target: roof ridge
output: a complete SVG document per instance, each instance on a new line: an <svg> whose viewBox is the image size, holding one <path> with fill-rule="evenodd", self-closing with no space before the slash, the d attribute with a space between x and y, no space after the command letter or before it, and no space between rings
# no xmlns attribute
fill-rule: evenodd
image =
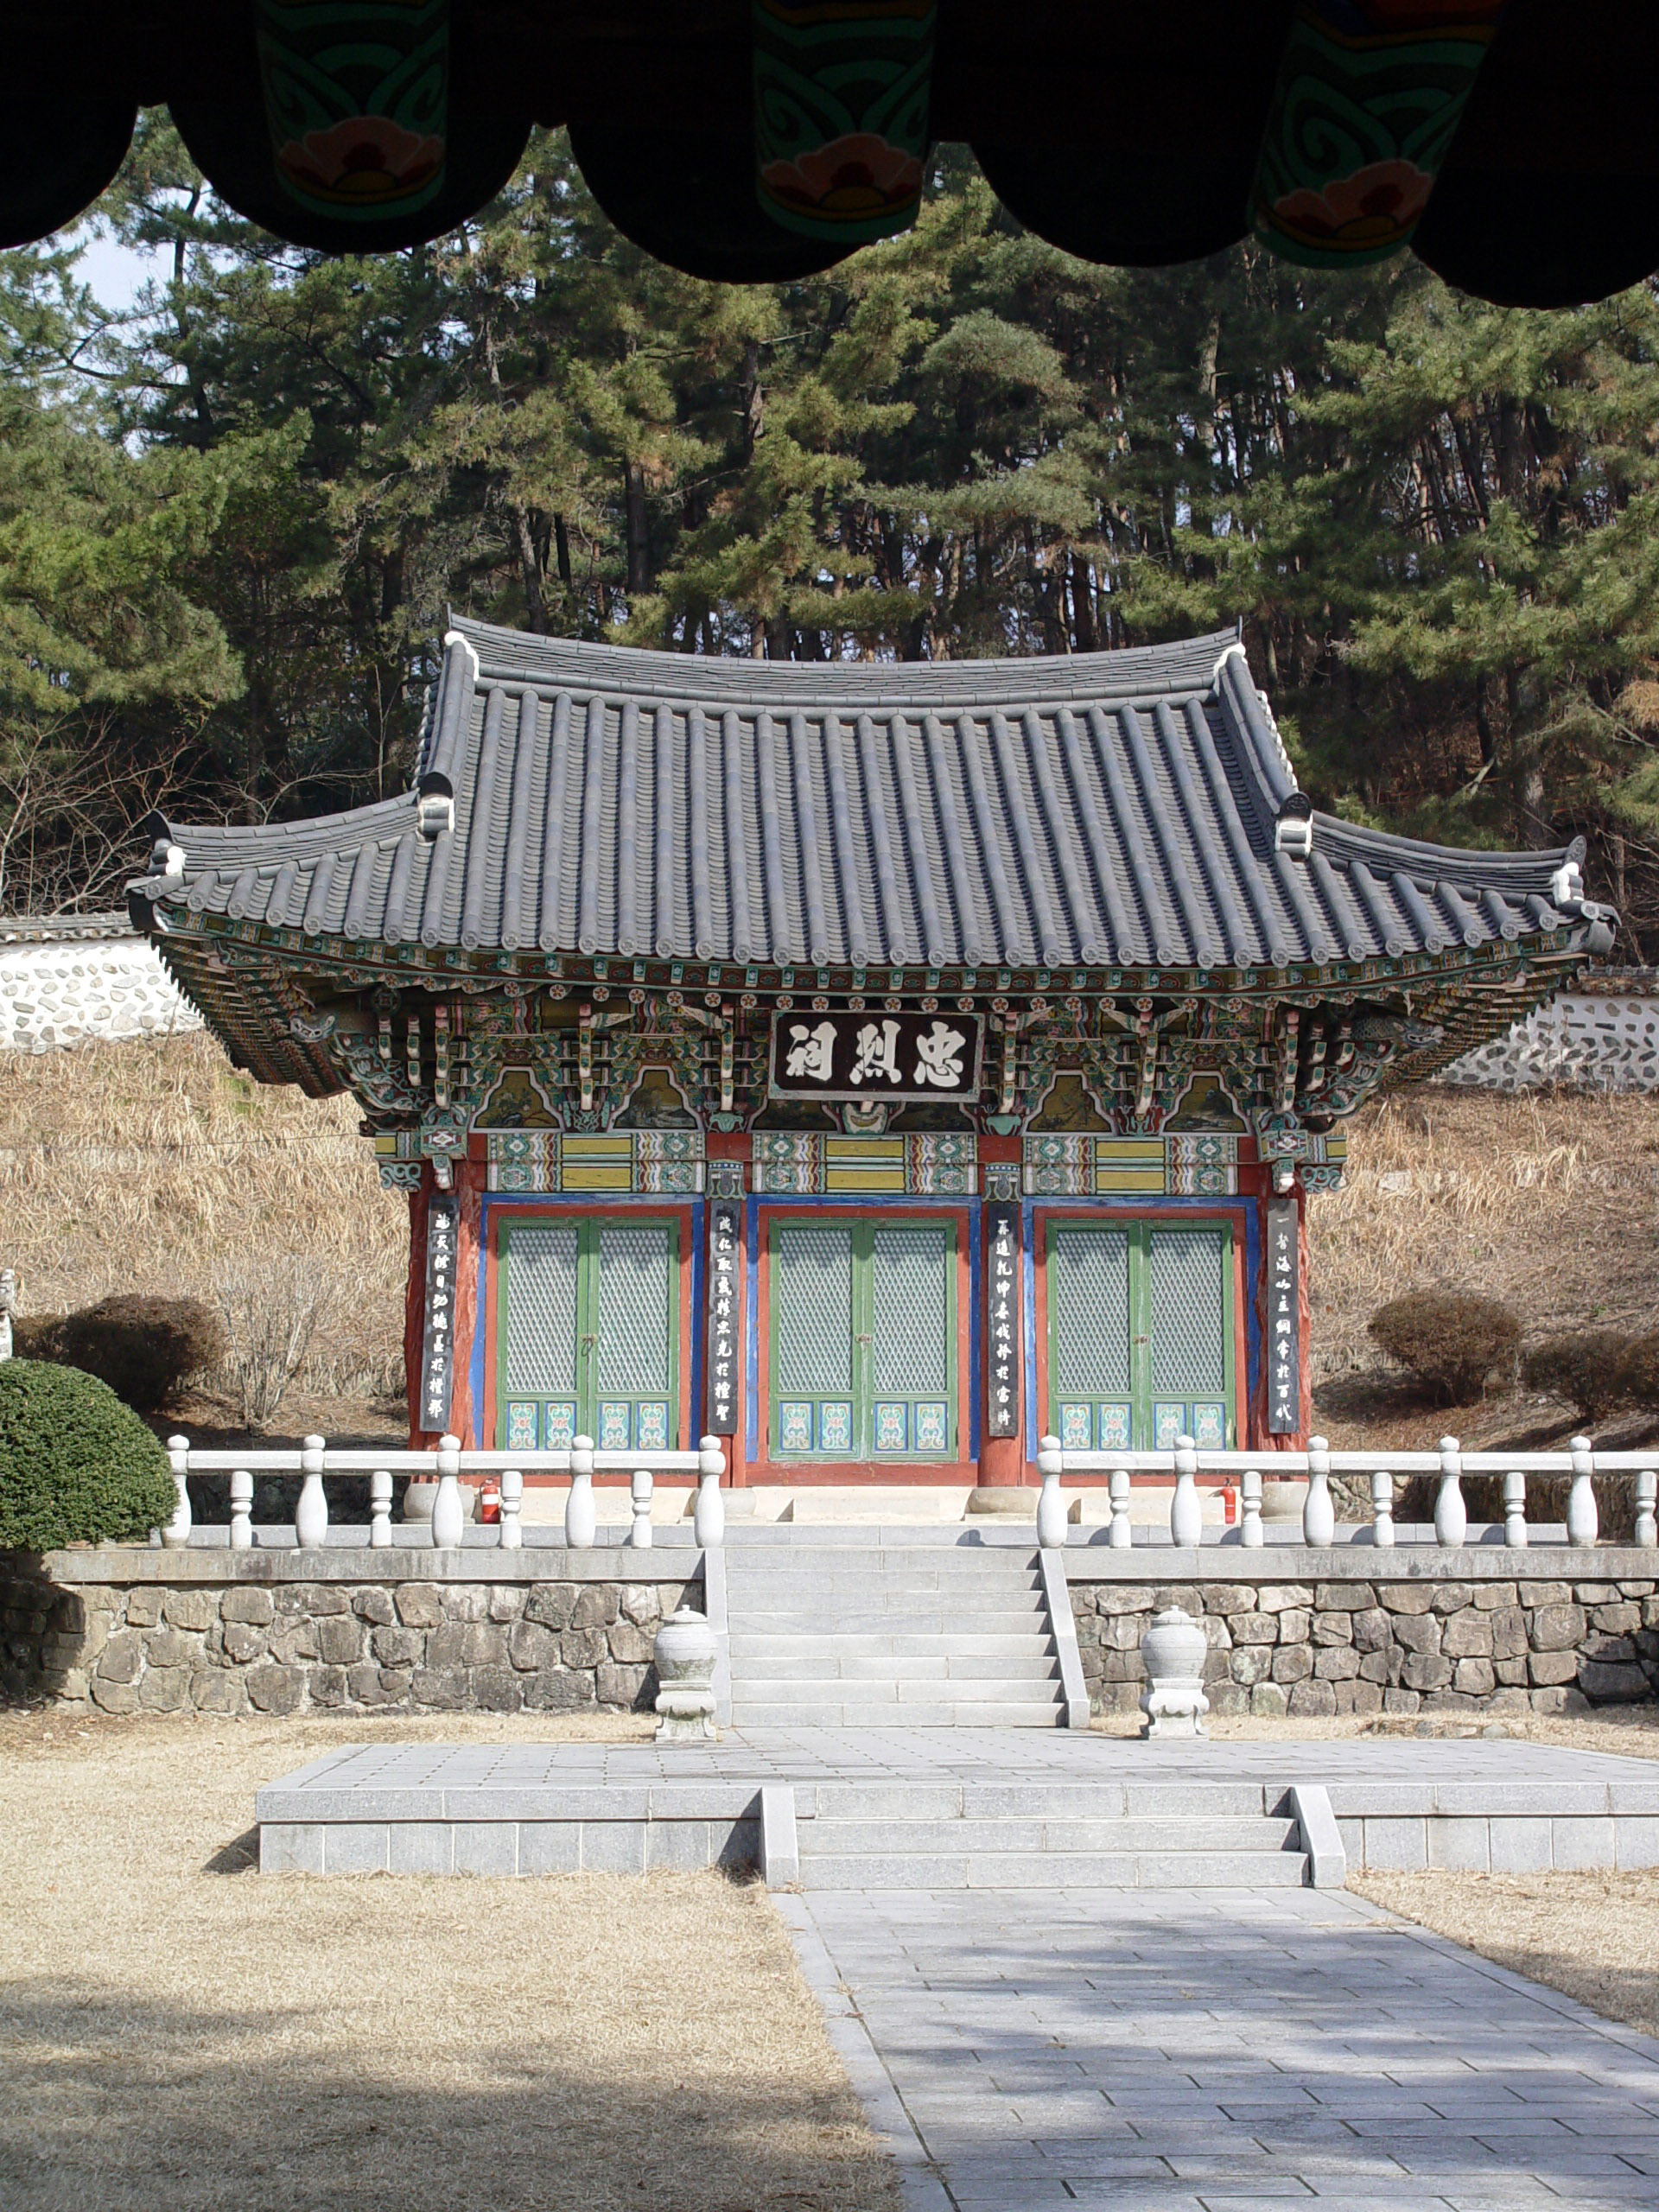
<svg viewBox="0 0 1659 2212"><path fill-rule="evenodd" d="M539 688L582 688L697 699L725 699L740 707L816 705L822 712L868 699L867 710L923 711L944 704L960 708L1028 702L1077 703L1210 692L1222 661L1242 647L1234 630L1218 630L1178 640L1078 654L986 657L949 661L786 662L681 653L618 643L531 634L452 614L444 645L465 649L475 664L474 683L531 681Z"/></svg>

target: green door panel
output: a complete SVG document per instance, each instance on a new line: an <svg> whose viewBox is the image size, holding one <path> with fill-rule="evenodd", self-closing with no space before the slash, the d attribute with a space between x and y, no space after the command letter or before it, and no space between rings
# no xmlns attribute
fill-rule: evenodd
<svg viewBox="0 0 1659 2212"><path fill-rule="evenodd" d="M576 1433L591 1434L601 1450L656 1450L677 1448L677 1223L673 1221L507 1221L499 1232L498 1435L506 1449L568 1446Z"/></svg>
<svg viewBox="0 0 1659 2212"><path fill-rule="evenodd" d="M950 1459L957 1451L955 1331L953 1325L955 1230L950 1224L934 1222L783 1221L770 1224L770 1451L779 1459Z"/></svg>
<svg viewBox="0 0 1659 2212"><path fill-rule="evenodd" d="M1231 1230L1224 1222L1052 1222L1047 1236L1050 1426L1069 1450L1172 1449L1178 1436L1189 1433L1205 1448L1227 1448L1236 1439Z"/></svg>

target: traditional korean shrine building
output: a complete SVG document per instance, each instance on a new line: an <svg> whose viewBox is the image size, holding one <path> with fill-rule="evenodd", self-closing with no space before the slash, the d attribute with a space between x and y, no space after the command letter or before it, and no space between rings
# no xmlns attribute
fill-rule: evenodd
<svg viewBox="0 0 1659 2212"><path fill-rule="evenodd" d="M1304 1205L1342 1175L1342 1121L1381 1086L1422 1077L1523 1017L1612 943L1608 913L1583 899L1579 849L1511 855L1445 849L1351 826L1311 808L1231 634L1105 655L933 664L778 664L654 653L530 637L465 621L448 632L411 791L345 814L254 828L166 827L131 909L235 1062L262 1081L357 1096L387 1185L407 1192L412 1224L407 1338L414 1436L524 1450L591 1433L603 1448L643 1452L725 1438L734 1482L1022 1482L1044 1432L1098 1448L1292 1442L1309 1419Z"/></svg>

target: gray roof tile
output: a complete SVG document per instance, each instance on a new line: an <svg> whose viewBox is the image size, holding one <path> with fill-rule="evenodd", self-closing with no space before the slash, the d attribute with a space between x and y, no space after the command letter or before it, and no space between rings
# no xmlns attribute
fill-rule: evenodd
<svg viewBox="0 0 1659 2212"><path fill-rule="evenodd" d="M333 938L418 942L427 946L699 959L781 966L1236 967L1346 960L1512 940L1582 918L1550 902L1561 851L1504 855L1435 848L1317 816L1311 860L1276 851L1274 824L1295 782L1278 734L1230 633L1109 654L910 665L750 664L552 640L457 622L429 705L415 791L308 822L168 831L188 855L183 882L151 877L134 888L144 898ZM420 792L453 793L454 825L429 840L418 825Z"/></svg>

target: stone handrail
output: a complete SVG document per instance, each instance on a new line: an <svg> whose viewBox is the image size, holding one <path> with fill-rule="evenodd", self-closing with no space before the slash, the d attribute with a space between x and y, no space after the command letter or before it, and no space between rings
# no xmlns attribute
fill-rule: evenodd
<svg viewBox="0 0 1659 2212"><path fill-rule="evenodd" d="M1240 1543L1261 1547L1262 1477L1306 1476L1308 1487L1302 1514L1302 1540L1310 1546L1326 1548L1335 1541L1335 1514L1328 1484L1332 1473L1368 1476L1373 1510L1368 1540L1379 1548L1395 1546L1394 1484L1396 1475L1426 1473L1438 1478L1433 1524L1435 1543L1444 1548L1460 1548L1467 1540L1468 1517L1460 1483L1465 1474L1492 1474L1503 1479L1504 1543L1524 1548L1531 1540L1526 1513L1526 1483L1529 1474L1567 1475L1571 1482L1565 1525L1566 1543L1578 1548L1596 1545L1599 1526L1593 1481L1598 1475L1635 1473L1637 1510L1633 1542L1641 1549L1659 1548L1659 1449L1598 1451L1589 1438L1574 1438L1565 1452L1465 1452L1456 1437L1442 1437L1437 1451L1332 1450L1323 1438L1311 1437L1306 1450L1261 1452L1202 1449L1184 1435L1173 1451L1097 1452L1066 1449L1052 1435L1039 1444L1038 1466L1043 1486L1038 1510L1039 1541L1050 1547L1065 1543L1068 1520L1059 1484L1065 1476L1107 1475L1111 1507L1108 1545L1120 1549L1132 1544L1129 1497L1135 1474L1175 1478L1169 1517L1171 1541L1180 1547L1196 1547L1202 1540L1202 1510L1196 1484L1200 1477L1237 1477L1241 1506Z"/></svg>
<svg viewBox="0 0 1659 2212"><path fill-rule="evenodd" d="M595 1544L597 1518L591 1480L595 1472L630 1472L630 1547L652 1545L651 1500L656 1475L688 1472L697 1478L694 1533L699 1548L723 1542L724 1506L719 1488L726 1461L719 1438L705 1435L697 1451L598 1451L590 1438L577 1435L570 1447L520 1452L463 1449L454 1435L444 1435L436 1452L329 1446L322 1435L312 1434L299 1446L255 1451L196 1447L182 1434L167 1440L177 1506L158 1540L167 1548L183 1548L190 1542L193 1518L188 1485L190 1476L228 1475L230 1486L230 1548L248 1550L256 1542L251 1516L253 1476L256 1471L300 1473L303 1478L295 1516L295 1541L301 1550L325 1545L329 1520L326 1477L367 1472L371 1486L370 1548L391 1548L392 1483L396 1473L437 1479L429 1541L439 1550L459 1547L466 1520L460 1486L462 1474L498 1473L500 1491L499 1548L522 1549L523 1481L526 1472L569 1474L563 1527L567 1548L586 1549Z"/></svg>

